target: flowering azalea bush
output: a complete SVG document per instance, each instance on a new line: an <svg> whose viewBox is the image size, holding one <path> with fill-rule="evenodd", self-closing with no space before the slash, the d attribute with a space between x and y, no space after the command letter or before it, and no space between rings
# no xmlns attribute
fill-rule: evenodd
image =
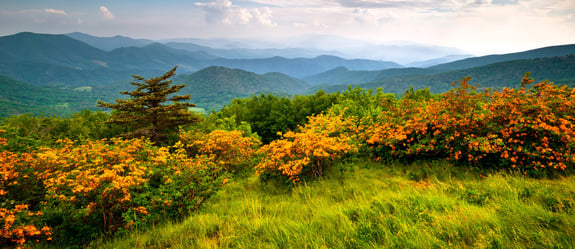
<svg viewBox="0 0 575 249"><path fill-rule="evenodd" d="M33 241L37 242L41 239L51 240L51 228L47 226L42 226L40 221L37 217L42 216L42 212L29 210L29 205L25 202L32 197L22 198L17 198L26 192L20 192L19 185L26 181L28 177L27 172L22 171L23 165L27 165L31 160L31 155L27 153L19 155L9 151L0 151L0 245L9 244L15 244L21 246L29 241ZM5 145L7 140L0 137L0 146ZM5 132L0 129L0 133Z"/></svg>
<svg viewBox="0 0 575 249"><path fill-rule="evenodd" d="M567 87L560 87L547 82L539 83L529 90L524 87L532 82L526 74L520 89L510 89L506 88L501 91L487 89L479 92L476 87L468 84L469 78L462 80L459 87L443 94L441 98L422 101L413 101L407 98L399 102L398 106L382 113L373 126L366 129L365 135L366 141L372 148L372 152L379 158L412 160L430 158L446 158L456 163L484 167L518 168L526 172L546 168L562 170L575 162L575 90Z"/></svg>
<svg viewBox="0 0 575 249"><path fill-rule="evenodd" d="M113 138L109 140L86 141L78 144L68 140L59 141L60 145L52 148L44 147L35 152L18 154L7 151L0 152L0 193L3 197L0 210L0 221L4 225L0 235L9 243L23 244L29 241L43 238L52 239L59 243L82 244L101 233L111 234L121 231L129 231L136 227L144 227L167 218L179 218L198 208L200 204L225 182L226 175L210 157L189 157L182 143L178 143L171 147L155 147L148 140L136 139L126 140Z"/></svg>
<svg viewBox="0 0 575 249"><path fill-rule="evenodd" d="M213 161L219 165L221 169L227 172L235 172L245 169L251 162L256 152L257 148L261 143L258 139L252 136L245 136L244 132L236 130L229 131L217 129L206 134L186 132L181 133L181 141L185 144L190 154L201 155L209 157L213 159Z"/></svg>
<svg viewBox="0 0 575 249"><path fill-rule="evenodd" d="M278 172L290 178L293 183L297 183L304 176L322 176L324 169L331 163L345 154L358 150L353 143L351 128L352 129L354 123L351 118L344 119L342 115L336 116L328 114L322 114L310 117L308 123L297 132L288 132L282 136L282 139L272 141L270 144L262 146L260 151L264 156L259 164L255 165L258 175L267 172Z"/></svg>

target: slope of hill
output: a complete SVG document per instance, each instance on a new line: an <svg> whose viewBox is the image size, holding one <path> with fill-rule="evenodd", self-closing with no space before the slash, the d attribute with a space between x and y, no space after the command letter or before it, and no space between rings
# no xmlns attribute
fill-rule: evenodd
<svg viewBox="0 0 575 249"><path fill-rule="evenodd" d="M231 69L223 67L213 66L188 75L180 75L175 77L174 82L177 84L186 84L186 87L182 88L181 94L191 94L191 101L197 105L209 109L219 109L235 98L241 98L264 92L271 93L288 94L301 93L310 86L307 83L280 73L267 73L262 75L238 69Z"/></svg>
<svg viewBox="0 0 575 249"><path fill-rule="evenodd" d="M417 67L424 68L442 64L448 63L465 59L472 57L474 57L471 55L448 55L450 56L446 56L438 58L421 61L413 62L406 65L404 66L409 67Z"/></svg>
<svg viewBox="0 0 575 249"><path fill-rule="evenodd" d="M66 85L72 87L76 87L85 85L98 86L108 85L121 80L130 79L130 75L135 74L145 76L152 76L167 70L178 64L182 64L181 71L197 71L205 66L204 61L215 58L214 56L169 48L160 44L151 44L144 47L138 47L122 48L107 52L98 49L64 35L51 35L28 33L20 33L10 36L0 37L0 74L22 81L28 82L37 85Z"/></svg>
<svg viewBox="0 0 575 249"><path fill-rule="evenodd" d="M454 70L477 67L500 62L516 60L531 59L560 56L575 54L575 43L570 45L566 45L554 46L547 47L515 53L496 55L490 55L470 58L434 66L430 68L432 69L447 71Z"/></svg>
<svg viewBox="0 0 575 249"><path fill-rule="evenodd" d="M94 106L98 100L112 102L117 98L127 97L120 94L121 91L132 90L133 86L128 83L129 79L113 82L108 85L91 87L97 83L88 81L96 79L98 75L87 75L85 71L69 69L73 71L60 70L71 75L56 77L69 77L79 80L74 87L60 84L51 84L47 86L37 86L0 75L0 117L25 113L53 115L64 115L87 109L99 109ZM212 66L192 74L179 74L174 77L174 84L183 84L187 85L178 93L183 95L190 94L192 103L205 110L218 109L231 102L232 99L247 97L257 93L273 93L281 95L288 95L304 92L309 86L306 82L278 73L257 74L238 69L231 69L222 67ZM32 75L32 71L26 70L31 65L21 64L22 71ZM53 66L37 67L40 70L51 71ZM157 76L164 72L159 71L154 75L144 74L145 78ZM0 69L4 67L1 63Z"/></svg>
<svg viewBox="0 0 575 249"><path fill-rule="evenodd" d="M127 47L142 47L153 43L155 42L150 40L144 39L131 39L133 38L118 35L113 37L98 37L83 33L77 32L65 34L69 37L85 43L93 47L106 51L111 51L118 48Z"/></svg>
<svg viewBox="0 0 575 249"><path fill-rule="evenodd" d="M519 87L519 83L526 72L532 72L531 77L537 82L547 80L571 86L575 86L575 55L564 56L502 62L474 68L418 76L410 75L382 79L358 85L363 88L375 89L379 87L383 88L385 92L396 93L402 93L411 86L415 88L422 88L429 87L432 92L439 93L447 91L452 88L451 83L461 80L461 78L471 76L470 83L474 85L479 84L485 88L501 88L506 87L515 88ZM339 85L337 86L325 86L322 88L328 92L347 89L347 85Z"/></svg>
<svg viewBox="0 0 575 249"><path fill-rule="evenodd" d="M26 32L4 37L0 37L0 62L4 63L21 62L30 62L48 64L62 66L79 69L87 69L102 68L111 61L107 53L83 43L63 35L38 34Z"/></svg>
<svg viewBox="0 0 575 249"><path fill-rule="evenodd" d="M359 84L379 80L400 77L416 77L416 76L432 74L438 72L437 70L417 68L402 68L388 69L376 71L351 71L344 67L340 67L322 73L302 78L305 81L313 85L326 85L349 84Z"/></svg>
<svg viewBox="0 0 575 249"><path fill-rule="evenodd" d="M67 88L83 86L104 87L119 81L125 81L131 79L130 75L139 75L148 77L160 75L168 70L144 69L127 69L119 70L104 68L89 70L81 70L68 67L47 64L28 62L16 62L14 63L0 63L0 75L4 75L13 79L30 83L35 85L44 86L57 86Z"/></svg>
<svg viewBox="0 0 575 249"><path fill-rule="evenodd" d="M399 80L404 80L408 78L420 78L424 75L428 75L457 70L462 70L468 68L474 68L500 62L511 61L523 59L531 59L563 56L575 54L575 45L558 46L548 47L518 53L468 58L461 60L425 68L406 68L382 70L377 72L369 71L354 71L340 68L305 77L303 79L314 85L358 84L396 78ZM554 65L542 65L538 67L551 67ZM549 76L552 78L557 79L557 77ZM463 72L456 72L457 75ZM336 89L343 88L341 86Z"/></svg>
<svg viewBox="0 0 575 249"><path fill-rule="evenodd" d="M402 66L392 62L365 60L348 60L333 56L319 56L311 59L305 58L298 58L290 59L282 57L278 57L259 59L245 59L223 60L217 60L216 64L226 67L233 68L237 68L257 73L278 72L289 75L293 77L303 77L319 73L339 67L345 67L354 70L379 70L391 68L398 68Z"/></svg>
<svg viewBox="0 0 575 249"><path fill-rule="evenodd" d="M119 94L108 94L100 89L94 89L89 87L73 89L63 89L42 87L15 80L0 75L0 117L6 117L26 113L37 115L41 114L62 116L87 109L96 109L96 103L98 99L111 100Z"/></svg>

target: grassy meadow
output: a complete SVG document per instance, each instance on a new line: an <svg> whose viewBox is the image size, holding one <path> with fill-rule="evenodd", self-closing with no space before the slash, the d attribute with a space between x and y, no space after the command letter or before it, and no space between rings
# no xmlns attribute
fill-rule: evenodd
<svg viewBox="0 0 575 249"><path fill-rule="evenodd" d="M230 181L206 203L201 210L182 222L163 224L143 232L136 232L112 241L99 241L91 244L90 248L342 248L573 248L575 244L575 179L570 175L561 174L538 179L525 176L516 172L496 171L485 172L454 167L444 162L417 162L410 165L396 164L384 164L368 161L339 163L323 178L291 187L276 179L266 182L251 174Z"/></svg>

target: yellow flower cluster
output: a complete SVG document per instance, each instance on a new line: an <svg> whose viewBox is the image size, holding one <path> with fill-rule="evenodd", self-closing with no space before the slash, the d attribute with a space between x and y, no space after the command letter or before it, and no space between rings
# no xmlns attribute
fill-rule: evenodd
<svg viewBox="0 0 575 249"><path fill-rule="evenodd" d="M284 134L282 139L276 140L267 145L261 147L259 151L265 155L261 162L255 166L258 174L273 171L278 171L282 174L288 176L294 183L298 182L303 174L309 174L313 176L321 176L325 167L332 161L347 153L358 150L352 142L354 135L351 131L354 123L352 119L344 119L342 115L335 116L330 114L320 114L309 118L309 122L304 126L299 128L300 132L288 132Z"/></svg>
<svg viewBox="0 0 575 249"><path fill-rule="evenodd" d="M224 171L231 171L238 170L240 167L249 163L256 151L256 147L262 143L257 139L252 137L246 137L242 131L237 131L215 130L207 134L203 134L199 136L194 134L197 138L193 138L192 134L186 133L181 134L182 141L187 144L187 147L192 149L200 155L208 156L220 165Z"/></svg>

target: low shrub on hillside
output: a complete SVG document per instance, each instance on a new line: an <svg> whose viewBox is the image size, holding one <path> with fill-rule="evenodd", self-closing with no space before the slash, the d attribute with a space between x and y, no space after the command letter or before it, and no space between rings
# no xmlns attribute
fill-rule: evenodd
<svg viewBox="0 0 575 249"><path fill-rule="evenodd" d="M39 218L43 213L37 210L30 209L29 202L37 202L34 197L26 195L29 188L22 187L21 185L29 181L30 171L25 169L28 164L32 159L32 155L27 153L19 155L10 151L0 151L0 196L2 199L0 201L0 245L9 244L15 244L21 246L28 241L51 240L52 229L41 222ZM6 145L7 140L0 137L0 146ZM0 129L0 133L5 132Z"/></svg>
<svg viewBox="0 0 575 249"><path fill-rule="evenodd" d="M219 130L215 130L206 134L193 132L185 132L181 133L181 140L185 145L190 154L207 156L217 163L222 170L231 173L241 171L249 167L256 152L257 148L261 143L258 139L252 136L245 136L243 131L233 130L234 131Z"/></svg>
<svg viewBox="0 0 575 249"><path fill-rule="evenodd" d="M197 208L207 198L224 183L227 175L212 158L205 156L189 157L183 144L179 143L171 147L155 147L148 140L136 139L129 140L117 139L89 141L79 144L67 140L60 141L60 145L52 148L43 147L36 151L29 153L16 154L9 151L2 151L0 192L3 196L3 208L0 213L3 224L2 236L10 243L20 244L43 237L50 236L59 244L82 244L103 233L110 235L120 231L129 231L134 228L142 228L168 218L181 218Z"/></svg>
<svg viewBox="0 0 575 249"><path fill-rule="evenodd" d="M564 170L575 162L575 90L567 87L560 87L547 82L540 83L528 90L524 86L531 83L527 74L520 89L486 90L478 91L476 87L468 84L469 78L462 80L459 87L443 94L440 99L430 99L423 101L414 101L409 98L402 99L398 106L382 113L372 128L367 129L367 142L371 147L375 156L382 159L397 159L410 160L432 158L446 158L456 163L484 167L516 168L526 172L532 172L546 168Z"/></svg>
<svg viewBox="0 0 575 249"><path fill-rule="evenodd" d="M260 152L264 155L262 161L256 166L257 174L278 172L290 178L296 184L303 176L322 176L324 169L330 165L334 161L348 153L356 151L356 147L353 143L353 139L349 135L347 131L353 127L353 119L350 118L344 119L342 115L336 116L328 114L322 114L310 117L308 123L304 126L300 128L298 132L288 132L282 135L282 139L274 140L269 144L261 147Z"/></svg>

